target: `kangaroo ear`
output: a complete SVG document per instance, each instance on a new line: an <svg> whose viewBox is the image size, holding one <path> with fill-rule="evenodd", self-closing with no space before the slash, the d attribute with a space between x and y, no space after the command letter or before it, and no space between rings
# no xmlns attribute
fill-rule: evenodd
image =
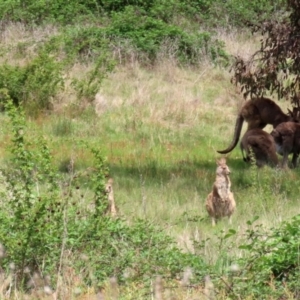
<svg viewBox="0 0 300 300"><path fill-rule="evenodd" d="M222 158L218 159L216 159L216 163L219 167L220 166L224 163L223 162Z"/></svg>
<svg viewBox="0 0 300 300"><path fill-rule="evenodd" d="M226 164L226 158L225 157L221 157L218 161L217 159L217 164L219 165L223 164Z"/></svg>

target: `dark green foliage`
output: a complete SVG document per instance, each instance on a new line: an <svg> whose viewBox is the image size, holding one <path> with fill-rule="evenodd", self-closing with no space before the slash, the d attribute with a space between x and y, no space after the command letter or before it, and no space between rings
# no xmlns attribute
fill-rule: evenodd
<svg viewBox="0 0 300 300"><path fill-rule="evenodd" d="M30 24L40 24L52 22L69 23L76 23L82 17L95 18L99 12L99 8L93 0L87 1L74 0L70 1L56 0L58 1L37 0L39 1L33 0L22 1L14 0L4 0L0 2L0 17L5 20L18 21Z"/></svg>
<svg viewBox="0 0 300 300"><path fill-rule="evenodd" d="M267 231L259 225L247 231L248 241L249 242L239 247L248 251L250 255L245 259L241 260L242 267L241 276L245 276L250 279L244 287L246 294L251 288L253 293L257 298L263 291L268 292L278 296L283 294L285 288L292 291L296 294L300 293L297 283L299 280L299 257L300 237L299 233L300 225L300 217L299 215L292 218L290 221L284 222L277 228L273 228ZM271 290L266 283L273 280L273 284L276 290Z"/></svg>
<svg viewBox="0 0 300 300"><path fill-rule="evenodd" d="M267 0L259 1L261 0L250 1L228 0L220 0L218 1L205 1L210 2L209 9L208 7L209 13L205 14L205 19L208 23L216 26L221 25L226 26L231 25L239 27L245 27L253 25L263 21L273 19L276 15L276 19L280 18L285 10L285 0Z"/></svg>
<svg viewBox="0 0 300 300"><path fill-rule="evenodd" d="M299 287L300 273L299 257L300 241L300 215L297 215L289 220L282 223L277 227L268 229L259 224L259 217L255 216L245 224L247 227L242 239L236 230L230 228L228 231L222 230L217 236L218 240L214 244L219 253L217 259L206 271L205 275L210 275L215 285L215 290L217 294L221 294L227 299L281 299L288 295L289 299L297 299L300 291ZM204 254L207 249L206 243L213 237L210 237L205 240L200 241L195 241L194 245L196 252ZM237 247L239 251L237 256L231 252Z"/></svg>
<svg viewBox="0 0 300 300"><path fill-rule="evenodd" d="M104 10L108 12L117 11L122 11L128 6L133 6L138 7L145 10L150 10L154 5L155 7L156 1L154 0L146 0L148 1L140 0L105 0L103 1L99 0L98 2Z"/></svg>
<svg viewBox="0 0 300 300"><path fill-rule="evenodd" d="M0 68L0 85L1 89L5 89L8 91L10 98L12 98L15 104L17 104L22 101L22 93L21 91L23 87L27 77L26 74L26 69L18 66L12 66L8 64L3 64ZM1 107L3 110L5 102L3 101L6 99L1 99Z"/></svg>
<svg viewBox="0 0 300 300"><path fill-rule="evenodd" d="M84 27L66 28L65 32L59 36L54 37L46 44L46 48L50 51L56 51L62 47L67 56L74 59L78 57L82 60L92 59L96 57L101 54L103 50L107 49L108 44L109 46L109 41L105 35L104 29L96 26L90 26ZM71 64L73 61L71 59Z"/></svg>
<svg viewBox="0 0 300 300"><path fill-rule="evenodd" d="M112 0L108 1L95 0L81 1L83 0L61 1L63 0L53 1L40 0L38 1L30 0L21 2L16 0L5 0L0 2L0 18L7 20L20 21L28 23L32 23L41 24L41 23L57 21L61 23L77 23L79 19L91 19L95 20L104 14L110 14L114 12L124 12L130 5L138 13L146 13L150 16L168 22L172 22L172 20L179 16L185 16L201 23L206 22L216 25L223 25L228 24L242 26L247 22L251 22L271 17L274 12L282 9L285 3L285 0L265 0L261 1L233 0L190 0L184 1L174 0L170 1L162 0L146 0L148 1L136 0L127 1L121 0Z"/></svg>
<svg viewBox="0 0 300 300"><path fill-rule="evenodd" d="M105 31L107 35L112 37L116 41L120 39L129 39L138 51L146 52L150 60L154 60L159 51L164 41L168 41L178 59L185 62L194 63L201 60L202 55L210 57L213 60L220 56L226 57L225 51L223 49L223 45L217 41L214 42L209 32L189 33L177 26L167 24L161 20L150 17L141 13L136 13L133 7L127 7L123 13L112 13L111 24Z"/></svg>
<svg viewBox="0 0 300 300"><path fill-rule="evenodd" d="M36 113L38 110L49 109L51 106L51 98L56 95L56 94L63 85L62 74L62 66L52 57L42 51L25 66L16 66L5 63L0 66L0 88L4 88L8 90L10 98L13 99L14 103L18 105L22 102L32 113Z"/></svg>

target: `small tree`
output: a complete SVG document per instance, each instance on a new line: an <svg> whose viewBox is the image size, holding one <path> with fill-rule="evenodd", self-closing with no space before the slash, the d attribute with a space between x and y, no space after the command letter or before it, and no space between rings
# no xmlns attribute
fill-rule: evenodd
<svg viewBox="0 0 300 300"><path fill-rule="evenodd" d="M232 78L232 82L240 87L244 97L262 96L267 93L274 94L281 98L289 99L296 110L300 110L300 0L287 0L287 14L282 16L281 20L273 20L264 22L261 24L252 26L254 32L262 33L261 48L256 52L247 61L240 57L236 57L235 61L232 68L234 73Z"/></svg>

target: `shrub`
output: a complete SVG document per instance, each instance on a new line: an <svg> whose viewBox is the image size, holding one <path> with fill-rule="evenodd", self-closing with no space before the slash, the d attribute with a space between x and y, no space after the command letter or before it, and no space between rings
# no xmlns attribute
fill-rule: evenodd
<svg viewBox="0 0 300 300"><path fill-rule="evenodd" d="M1 221L0 232L0 239L7 251L7 255L4 261L5 267L10 263L14 263L18 274L18 284L23 283L25 276L25 267L30 268L33 272L39 270L44 262L45 269L42 271L49 272L53 271L54 262L60 254L61 238L64 228L61 226L63 214L63 206L59 198L59 191L57 177L50 163L50 156L48 148L43 140L39 139L37 151L31 150L32 144L25 141L25 120L23 111L16 108L9 99L5 107L11 120L13 137L12 140L11 152L13 156L11 164L8 167L1 170L1 187L3 196L2 199L0 217Z"/></svg>
<svg viewBox="0 0 300 300"><path fill-rule="evenodd" d="M10 97L16 105L24 104L28 111L33 114L37 113L40 110L51 108L51 103L52 99L63 85L62 72L62 66L51 57L46 52L42 51L25 66L14 66L6 63L0 66L0 88L7 88Z"/></svg>
<svg viewBox="0 0 300 300"><path fill-rule="evenodd" d="M202 32L190 33L174 25L169 25L163 21L146 15L142 13L136 13L134 7L126 7L125 12L112 13L111 24L105 31L106 35L111 37L116 41L120 39L126 39L130 40L137 50L147 53L150 61L154 61L163 43L167 40L172 42L173 51L179 60L192 64L200 61L203 59L203 55L216 61L217 57L222 57L226 60L227 56L224 50L224 45L216 40L213 40L211 34L207 32Z"/></svg>
<svg viewBox="0 0 300 300"><path fill-rule="evenodd" d="M92 69L86 74L85 78L81 79L73 79L72 84L76 91L79 99L84 98L90 102L94 100L96 94L99 90L102 82L113 69L115 64L113 60L109 58L107 52L103 51L102 55L98 57Z"/></svg>
<svg viewBox="0 0 300 300"><path fill-rule="evenodd" d="M42 24L50 22L59 22L64 24L69 23L77 23L82 16L87 16L91 19L99 13L99 6L95 5L96 1L89 0L91 1L74 0L66 2L61 0L55 1L37 0L22 1L22 2L15 0L0 1L0 16L2 20L19 21L28 24Z"/></svg>
<svg viewBox="0 0 300 300"><path fill-rule="evenodd" d="M155 62L162 50L171 57L184 64L197 64L205 59L209 59L216 63L228 64L228 56L224 49L224 44L213 37L212 33L206 32L190 32L182 29L178 26L170 25L163 21L147 15L142 12L137 14L134 8L128 6L124 11L112 13L110 22L103 28L96 26L68 28L64 33L49 40L44 48L54 53L60 49L64 49L64 54L68 57L65 61L73 62L76 58L85 61L97 60L98 63L102 59L101 66L106 65L110 71L114 53L117 53L117 57L121 62L127 60L128 53L135 52L135 56L143 64L151 64ZM106 56L107 63L103 64L103 57Z"/></svg>
<svg viewBox="0 0 300 300"><path fill-rule="evenodd" d="M90 26L86 27L78 26L80 27L67 28L62 34L51 39L49 41L46 45L47 51L57 51L61 46L68 58L71 58L71 64L77 57L81 60L85 61L89 59L93 59L102 53L102 50L107 48L109 41L105 35L103 29L96 26Z"/></svg>
<svg viewBox="0 0 300 300"><path fill-rule="evenodd" d="M263 293L271 293L275 296L282 296L285 289L292 291L295 295L299 293L299 288L297 282L299 282L299 258L300 238L299 234L300 222L300 214L288 221L284 221L278 228L272 228L266 231L261 225L257 225L253 228L248 228L247 235L248 242L240 246L240 249L244 249L250 254L245 258L240 260L241 268L241 277L248 277L247 285L242 285L243 289L243 293L248 294L251 289L254 296L258 297ZM273 289L272 290L267 282L272 282Z"/></svg>
<svg viewBox="0 0 300 300"><path fill-rule="evenodd" d="M266 0L262 1L258 0L252 1L238 1L240 0L222 1L221 0L216 2L212 1L209 9L209 13L211 17L207 21L216 25L228 25L240 27L244 27L268 20L280 17L282 16L285 9L285 0L278 0L272 1Z"/></svg>

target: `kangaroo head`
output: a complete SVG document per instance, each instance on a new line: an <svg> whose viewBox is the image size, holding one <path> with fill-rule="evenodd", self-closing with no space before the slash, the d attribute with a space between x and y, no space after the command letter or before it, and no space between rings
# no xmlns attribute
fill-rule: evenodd
<svg viewBox="0 0 300 300"><path fill-rule="evenodd" d="M224 158L220 158L222 159L217 160L217 175L223 175L228 176L230 174L230 170L226 163L226 159Z"/></svg>
<svg viewBox="0 0 300 300"><path fill-rule="evenodd" d="M105 191L107 194L111 193L112 189L112 186L113 180L114 179L110 178L107 183L105 187Z"/></svg>

